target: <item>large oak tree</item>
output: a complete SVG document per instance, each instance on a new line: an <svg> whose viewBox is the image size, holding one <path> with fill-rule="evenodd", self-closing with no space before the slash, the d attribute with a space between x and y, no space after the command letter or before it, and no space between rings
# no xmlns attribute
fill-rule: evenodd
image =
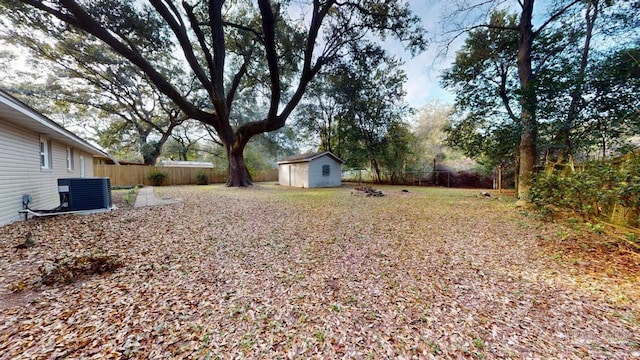
<svg viewBox="0 0 640 360"><path fill-rule="evenodd" d="M18 24L43 28L51 27L76 29L103 41L127 61L138 67L158 90L172 100L186 116L212 126L226 149L229 167L227 185L232 186L247 186L250 182L242 151L253 136L281 128L302 98L309 84L324 65L339 59L348 43L368 43L375 37L395 36L415 51L425 46L418 18L412 15L405 1L369 0L315 0L311 1L229 0L189 1L153 0L133 2L124 0L63 0L49 1L27 0L1 0L0 5L1 12ZM186 95L163 70L155 57L158 52L169 50L184 64L184 69L202 88L198 101ZM266 110L257 118L247 121L237 121L233 111L234 100L245 95L258 96Z"/></svg>

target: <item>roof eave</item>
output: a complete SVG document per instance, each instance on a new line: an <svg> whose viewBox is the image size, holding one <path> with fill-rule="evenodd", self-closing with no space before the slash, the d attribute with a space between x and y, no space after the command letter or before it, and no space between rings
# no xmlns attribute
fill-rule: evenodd
<svg viewBox="0 0 640 360"><path fill-rule="evenodd" d="M320 153L311 155L310 157L306 158L291 160L283 160L275 163L279 164L277 165L288 164L308 162L309 162L326 155L330 156L342 164L346 162L345 161L341 159L334 154L329 151L327 151Z"/></svg>
<svg viewBox="0 0 640 360"><path fill-rule="evenodd" d="M42 128L46 129L46 132L52 132L47 135L56 135L63 138L79 149L87 152L93 155L105 157L113 160L117 162L112 156L94 146L73 133L54 122L19 100L4 91L0 90L0 109L3 107L21 115L19 121L30 121L38 125ZM9 118L6 120L19 126L24 124L13 121Z"/></svg>

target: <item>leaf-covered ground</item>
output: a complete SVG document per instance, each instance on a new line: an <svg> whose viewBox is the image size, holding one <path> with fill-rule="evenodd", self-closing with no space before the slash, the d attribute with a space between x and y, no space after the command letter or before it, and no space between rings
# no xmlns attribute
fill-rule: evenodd
<svg viewBox="0 0 640 360"><path fill-rule="evenodd" d="M0 359L39 358L324 358L373 359L408 358L640 359L640 259L579 226L540 223L533 215L517 210L511 201L477 196L477 191L411 188L406 194L400 188L384 187L385 197L350 196L350 188L310 190L263 184L249 189L233 189L217 186L155 188L163 196L184 198L181 204L121 210L88 216L66 216L11 224L0 229ZM80 276L72 284L40 285L40 267L60 258L84 257L88 254L116 257L123 265L112 272ZM30 231L37 244L29 249L14 249Z"/></svg>

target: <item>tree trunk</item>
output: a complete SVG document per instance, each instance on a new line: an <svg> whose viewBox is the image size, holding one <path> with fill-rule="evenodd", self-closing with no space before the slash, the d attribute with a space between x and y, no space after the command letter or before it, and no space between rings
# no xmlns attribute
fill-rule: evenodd
<svg viewBox="0 0 640 360"><path fill-rule="evenodd" d="M144 142L140 148L140 152L143 158L144 165L150 165L154 166L160 154L160 149L157 145L155 146L151 144Z"/></svg>
<svg viewBox="0 0 640 360"><path fill-rule="evenodd" d="M226 185L230 187L244 187L251 186L252 184L250 175L244 161L243 153L246 143L237 142L232 146L226 146L228 161L228 173Z"/></svg>
<svg viewBox="0 0 640 360"><path fill-rule="evenodd" d="M144 154L143 155L143 163L146 165L155 166L158 156L159 158L159 153L155 152L151 154L146 153Z"/></svg>
<svg viewBox="0 0 640 360"><path fill-rule="evenodd" d="M580 61L580 66L575 81L575 85L571 93L571 100L566 120L561 129L560 138L564 147L561 151L558 157L558 163L563 163L566 161L571 161L573 153L573 145L571 139L571 132L577 117L580 111L584 82L589 59L590 46L594 28L598 13L598 0L591 0L587 2L585 13L586 30L584 43Z"/></svg>
<svg viewBox="0 0 640 360"><path fill-rule="evenodd" d="M170 118L170 125L164 133L163 131L160 139L157 143L153 144L147 143L149 133L148 129L146 131L136 126L139 135L138 141L140 145L140 151L143 157L144 165L155 165L164 145L169 138L173 130L178 124L177 122Z"/></svg>
<svg viewBox="0 0 640 360"><path fill-rule="evenodd" d="M380 168L375 158L371 158L370 161L371 166L372 166L374 178L374 182L377 183L381 183L382 181L381 179Z"/></svg>
<svg viewBox="0 0 640 360"><path fill-rule="evenodd" d="M520 103L522 108L521 115L521 139L519 149L520 164L518 175L518 185L517 194L520 201L528 201L528 195L537 158L536 144L537 132L536 107L537 103L535 86L533 83L532 56L531 56L533 40L535 36L532 24L532 17L534 4L534 0L524 0L519 26L518 72L522 93Z"/></svg>
<svg viewBox="0 0 640 360"><path fill-rule="evenodd" d="M537 158L536 147L536 135L535 131L523 131L519 150L520 158L517 187L518 198L523 201L528 201L529 190L531 186Z"/></svg>

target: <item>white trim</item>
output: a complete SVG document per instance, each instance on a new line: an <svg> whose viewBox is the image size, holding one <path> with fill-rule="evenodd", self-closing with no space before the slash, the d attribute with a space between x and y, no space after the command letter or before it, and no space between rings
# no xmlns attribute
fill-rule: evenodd
<svg viewBox="0 0 640 360"><path fill-rule="evenodd" d="M43 170L52 170L52 145L51 140L48 136L39 135L39 150L40 168Z"/></svg>
<svg viewBox="0 0 640 360"><path fill-rule="evenodd" d="M81 179L82 178L86 177L85 166L85 160L84 156L79 156L80 175Z"/></svg>
<svg viewBox="0 0 640 360"><path fill-rule="evenodd" d="M74 168L74 148L67 146L66 149L66 155L67 171L69 172L73 172Z"/></svg>

